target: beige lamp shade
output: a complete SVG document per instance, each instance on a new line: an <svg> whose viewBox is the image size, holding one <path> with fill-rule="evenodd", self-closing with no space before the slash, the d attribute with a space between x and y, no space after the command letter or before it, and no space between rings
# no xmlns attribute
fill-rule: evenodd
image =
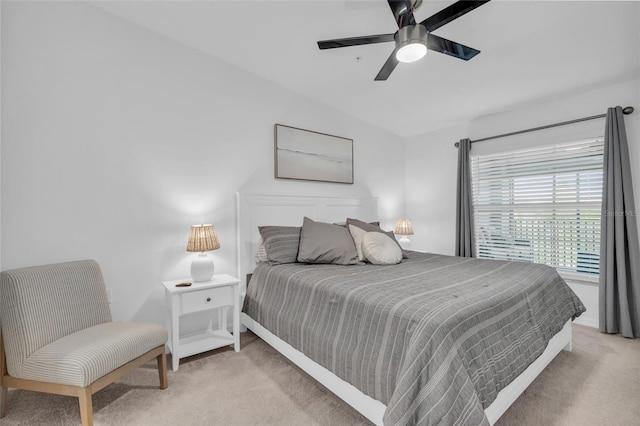
<svg viewBox="0 0 640 426"><path fill-rule="evenodd" d="M412 221L409 219L399 219L396 224L395 228L394 233L398 235L412 235L414 234L412 226Z"/></svg>
<svg viewBox="0 0 640 426"><path fill-rule="evenodd" d="M210 224L205 224L201 225L193 225L191 228L187 246L187 252L203 252L215 250L220 248L220 244L214 226Z"/></svg>

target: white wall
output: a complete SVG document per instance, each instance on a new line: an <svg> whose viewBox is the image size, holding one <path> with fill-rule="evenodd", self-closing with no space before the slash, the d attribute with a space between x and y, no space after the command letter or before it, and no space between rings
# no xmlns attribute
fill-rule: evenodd
<svg viewBox="0 0 640 426"><path fill-rule="evenodd" d="M185 251L190 224L206 222L215 224L222 247L213 253L217 272L236 274L236 190L331 195L373 195L380 198L380 221L389 228L404 212L403 161L388 162L388 155L403 145L398 137L298 95L230 65L124 21L84 2L2 2L2 68L1 224L1 263L4 269L90 257L99 261L113 296L112 310L115 319L163 321L161 280L188 277L191 255ZM273 176L273 123L287 124L355 139L355 185L347 185L275 180Z"/></svg>
<svg viewBox="0 0 640 426"><path fill-rule="evenodd" d="M415 235L411 236L412 248L435 253L454 254L457 159L457 151L453 145L455 141L468 137L467 124L444 129L407 139L405 145L405 187L406 199L405 206L407 217L412 220Z"/></svg>
<svg viewBox="0 0 640 426"><path fill-rule="evenodd" d="M633 79L597 88L586 89L582 92L566 94L551 100L476 119L468 123L410 138L406 142L405 148L406 164L406 215L413 220L414 228L413 247L432 252L447 254L454 254L457 157L457 150L452 143L467 136L472 140L562 121L605 113L608 106L634 106L636 111L625 118L633 175L636 210L640 211L640 103L640 74ZM603 135L605 119L590 121L506 138L483 142L472 145L472 155L489 152L574 140ZM598 327L598 287L594 284L569 282L589 310L580 318L581 323Z"/></svg>
<svg viewBox="0 0 640 426"><path fill-rule="evenodd" d="M398 217L410 217L414 223L413 247L451 255L454 249L455 219L456 150L452 143L465 136L471 139L604 112L608 105L635 105L637 112L626 118L635 182L640 181L639 79L569 94L542 103L519 108L405 140L405 162L388 160L403 145L398 137L298 95L230 65L124 21L84 2L1 2L2 118L0 154L0 258L2 269L82 258L95 258L101 263L108 286L112 288L114 318L161 321L162 292L158 281L187 276L191 255L184 251L191 223L214 222L223 247L213 253L218 272L235 273L235 192L239 190L331 195L373 195L380 198L379 213L383 226L390 228ZM355 185L278 181L273 178L273 123L282 123L355 139ZM601 132L604 120L475 145L474 151L579 138ZM597 288L586 286L576 290L589 307L588 317L597 320ZM640 204L640 184L636 184L636 199Z"/></svg>

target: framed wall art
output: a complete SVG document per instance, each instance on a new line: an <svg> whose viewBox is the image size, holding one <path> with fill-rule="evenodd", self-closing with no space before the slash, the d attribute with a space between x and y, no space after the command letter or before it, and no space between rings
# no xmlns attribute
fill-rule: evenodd
<svg viewBox="0 0 640 426"><path fill-rule="evenodd" d="M291 179L353 184L353 140L346 138L292 127L279 124L275 124L274 128L275 138L275 177L279 179Z"/></svg>

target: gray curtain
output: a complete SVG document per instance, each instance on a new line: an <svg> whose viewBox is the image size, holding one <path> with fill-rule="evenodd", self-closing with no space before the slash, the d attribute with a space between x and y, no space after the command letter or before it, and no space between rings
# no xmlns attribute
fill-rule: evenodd
<svg viewBox="0 0 640 426"><path fill-rule="evenodd" d="M640 337L640 253L636 218L637 214L634 203L629 155L622 108L618 106L607 110L604 146L604 176L601 224L599 322L600 331L608 333L620 333L626 337Z"/></svg>
<svg viewBox="0 0 640 426"><path fill-rule="evenodd" d="M456 210L456 232L455 255L465 257L474 257L474 248L473 211L471 185L470 157L471 141L468 139L463 139L459 141L458 152L458 166L457 187Z"/></svg>

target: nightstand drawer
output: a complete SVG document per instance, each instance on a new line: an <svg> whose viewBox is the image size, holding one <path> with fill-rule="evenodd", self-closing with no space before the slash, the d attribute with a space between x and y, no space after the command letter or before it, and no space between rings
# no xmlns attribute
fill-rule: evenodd
<svg viewBox="0 0 640 426"><path fill-rule="evenodd" d="M190 292L182 294L182 301L181 310L183 314L205 310L223 306L230 306L234 304L233 297L233 289L230 285L223 287Z"/></svg>

